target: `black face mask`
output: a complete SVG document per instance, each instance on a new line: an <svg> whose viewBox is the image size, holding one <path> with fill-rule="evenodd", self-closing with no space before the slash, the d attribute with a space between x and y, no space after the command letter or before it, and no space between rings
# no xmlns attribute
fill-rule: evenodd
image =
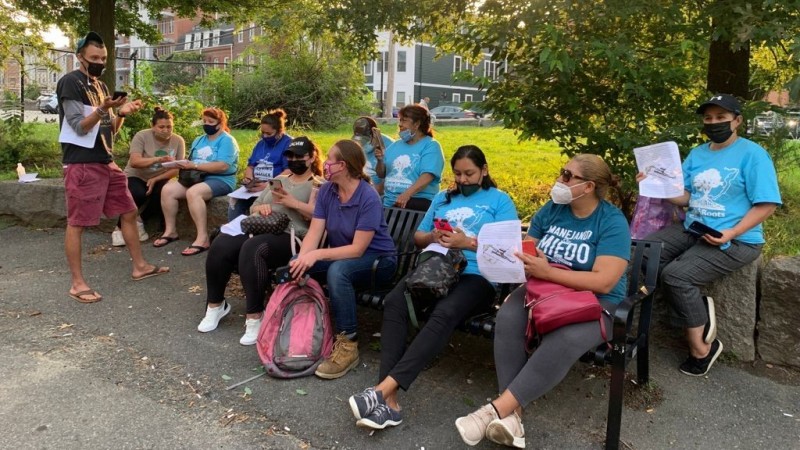
<svg viewBox="0 0 800 450"><path fill-rule="evenodd" d="M711 141L718 144L726 141L733 135L733 131L731 129L731 120L726 122L710 123L704 124L703 131Z"/></svg>
<svg viewBox="0 0 800 450"><path fill-rule="evenodd" d="M219 131L219 125L214 125L204 124L203 126L204 132L208 135L213 135Z"/></svg>
<svg viewBox="0 0 800 450"><path fill-rule="evenodd" d="M87 73L91 76L96 77L100 77L104 73L105 69L105 64L99 63L95 63L86 61L86 67Z"/></svg>
<svg viewBox="0 0 800 450"><path fill-rule="evenodd" d="M286 163L288 168L294 175L300 175L304 173L308 170L308 167L305 160L290 160Z"/></svg>

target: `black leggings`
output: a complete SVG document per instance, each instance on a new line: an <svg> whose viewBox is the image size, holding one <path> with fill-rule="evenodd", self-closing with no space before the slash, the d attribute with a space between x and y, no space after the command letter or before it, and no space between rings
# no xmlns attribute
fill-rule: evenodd
<svg viewBox="0 0 800 450"><path fill-rule="evenodd" d="M206 261L207 303L221 303L225 298L226 286L234 270L238 270L245 293L248 314L257 314L264 311L268 291L272 281L270 275L274 269L286 265L291 257L291 237L286 232L278 235L268 233L251 237L247 235L231 236L223 233L216 237L211 245Z"/></svg>
<svg viewBox="0 0 800 450"><path fill-rule="evenodd" d="M127 177L128 189L132 196L137 208L141 209L147 202L147 206L141 212L142 219L145 220L150 217L160 217L161 226L163 229L163 215L160 201L162 188L166 184L168 180L163 180L156 183L153 187L153 190L148 196L147 191L147 182L137 177ZM119 219L117 225L121 225Z"/></svg>
<svg viewBox="0 0 800 450"><path fill-rule="evenodd" d="M432 202L431 200L422 198L410 198L406 205L406 209L416 210L426 212L429 208Z"/></svg>
<svg viewBox="0 0 800 450"><path fill-rule="evenodd" d="M396 380L402 389L407 390L419 374L446 346L456 327L463 322L476 307L482 304L488 305L495 299L495 289L486 279L479 275L463 275L447 296L437 301L429 318L410 345L406 348L409 320L409 313L405 296L405 277L385 298L381 337L381 350L380 381L389 376Z"/></svg>

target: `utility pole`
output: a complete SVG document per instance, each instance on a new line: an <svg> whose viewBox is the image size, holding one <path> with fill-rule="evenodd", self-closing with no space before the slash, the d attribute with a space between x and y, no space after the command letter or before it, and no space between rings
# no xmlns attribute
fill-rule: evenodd
<svg viewBox="0 0 800 450"><path fill-rule="evenodd" d="M133 86L135 90L137 87L137 65L138 53L138 49L135 49L131 55L131 58L133 62Z"/></svg>
<svg viewBox="0 0 800 450"><path fill-rule="evenodd" d="M388 68L385 107L384 105L383 116L385 118L393 118L394 92L394 83L396 67L396 55L395 44L393 38L393 33L390 31L388 35Z"/></svg>
<svg viewBox="0 0 800 450"><path fill-rule="evenodd" d="M19 65L20 69L20 90L21 122L25 122L25 57L24 46L20 46L21 56L21 60Z"/></svg>

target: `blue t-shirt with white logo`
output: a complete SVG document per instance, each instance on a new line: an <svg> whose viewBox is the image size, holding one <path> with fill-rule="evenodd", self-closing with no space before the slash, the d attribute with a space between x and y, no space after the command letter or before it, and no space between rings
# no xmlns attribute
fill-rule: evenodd
<svg viewBox="0 0 800 450"><path fill-rule="evenodd" d="M224 162L229 166L227 171L220 173L207 173L205 179L219 179L229 186L232 190L235 189L239 150L237 142L233 136L226 132L224 132L211 142L206 134L202 135L194 140L189 153L191 161L197 164L203 164L213 162Z"/></svg>
<svg viewBox="0 0 800 450"><path fill-rule="evenodd" d="M375 169L377 165L377 159L374 152L374 149L371 144L367 144L364 148L366 159L366 164L363 171L369 176L373 184L376 185L382 182L383 178L379 177ZM382 134L381 137L385 151L395 142L389 137Z"/></svg>
<svg viewBox="0 0 800 450"><path fill-rule="evenodd" d="M431 206L426 213L419 226L418 231L429 232L433 231L433 218L439 218L446 219L454 229L459 228L469 237L477 237L483 224L519 219L515 206L509 196L504 192L492 187L488 189L482 189L467 197L460 194L451 195L450 203L446 203L446 191L439 192L433 200ZM467 265L463 273L480 275L475 252L464 248L463 252L467 260Z"/></svg>
<svg viewBox="0 0 800 450"><path fill-rule="evenodd" d="M439 190L442 172L444 167L444 156L439 142L429 136L425 136L419 141L411 145L401 140L397 140L386 149L385 162L387 172L384 181L384 198L383 205L389 207L393 206L398 196L410 187L424 172L433 175L433 180L419 192L412 197L432 200Z"/></svg>
<svg viewBox="0 0 800 450"><path fill-rule="evenodd" d="M538 241L537 247L543 251L550 262L565 265L576 271L592 271L597 256L615 256L628 261L630 257L631 238L627 221L622 212L608 201L602 200L592 214L584 218L579 218L574 215L569 205L556 204L549 200L534 216L527 234ZM624 274L608 294L598 295L599 298L618 303L624 299L627 285L627 278Z"/></svg>
<svg viewBox="0 0 800 450"><path fill-rule="evenodd" d="M691 194L684 224L686 228L694 221L699 221L710 227L720 231L733 228L756 203L782 203L774 165L766 150L759 145L745 138L740 138L721 150L711 150L708 142L693 149L682 165L684 177L684 187ZM764 243L762 224L758 224L735 239L750 244L759 244Z"/></svg>
<svg viewBox="0 0 800 450"><path fill-rule="evenodd" d="M254 178L261 181L265 181L278 176L287 168L287 159L284 155L284 152L292 141L292 137L287 134L282 134L284 135L271 146L267 144L266 140L262 138L257 142L248 161L248 166L254 167Z"/></svg>

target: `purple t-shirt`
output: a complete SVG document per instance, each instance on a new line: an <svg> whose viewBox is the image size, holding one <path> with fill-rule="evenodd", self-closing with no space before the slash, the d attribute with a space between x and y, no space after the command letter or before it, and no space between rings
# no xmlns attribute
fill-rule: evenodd
<svg viewBox="0 0 800 450"><path fill-rule="evenodd" d="M361 180L349 202L341 203L335 183L326 183L320 187L313 215L314 218L326 220L325 228L328 234L328 240L331 247L339 247L352 244L356 230L367 231L374 231L375 233L365 253L391 253L395 251L395 245L389 233L380 198L376 191L366 181Z"/></svg>

